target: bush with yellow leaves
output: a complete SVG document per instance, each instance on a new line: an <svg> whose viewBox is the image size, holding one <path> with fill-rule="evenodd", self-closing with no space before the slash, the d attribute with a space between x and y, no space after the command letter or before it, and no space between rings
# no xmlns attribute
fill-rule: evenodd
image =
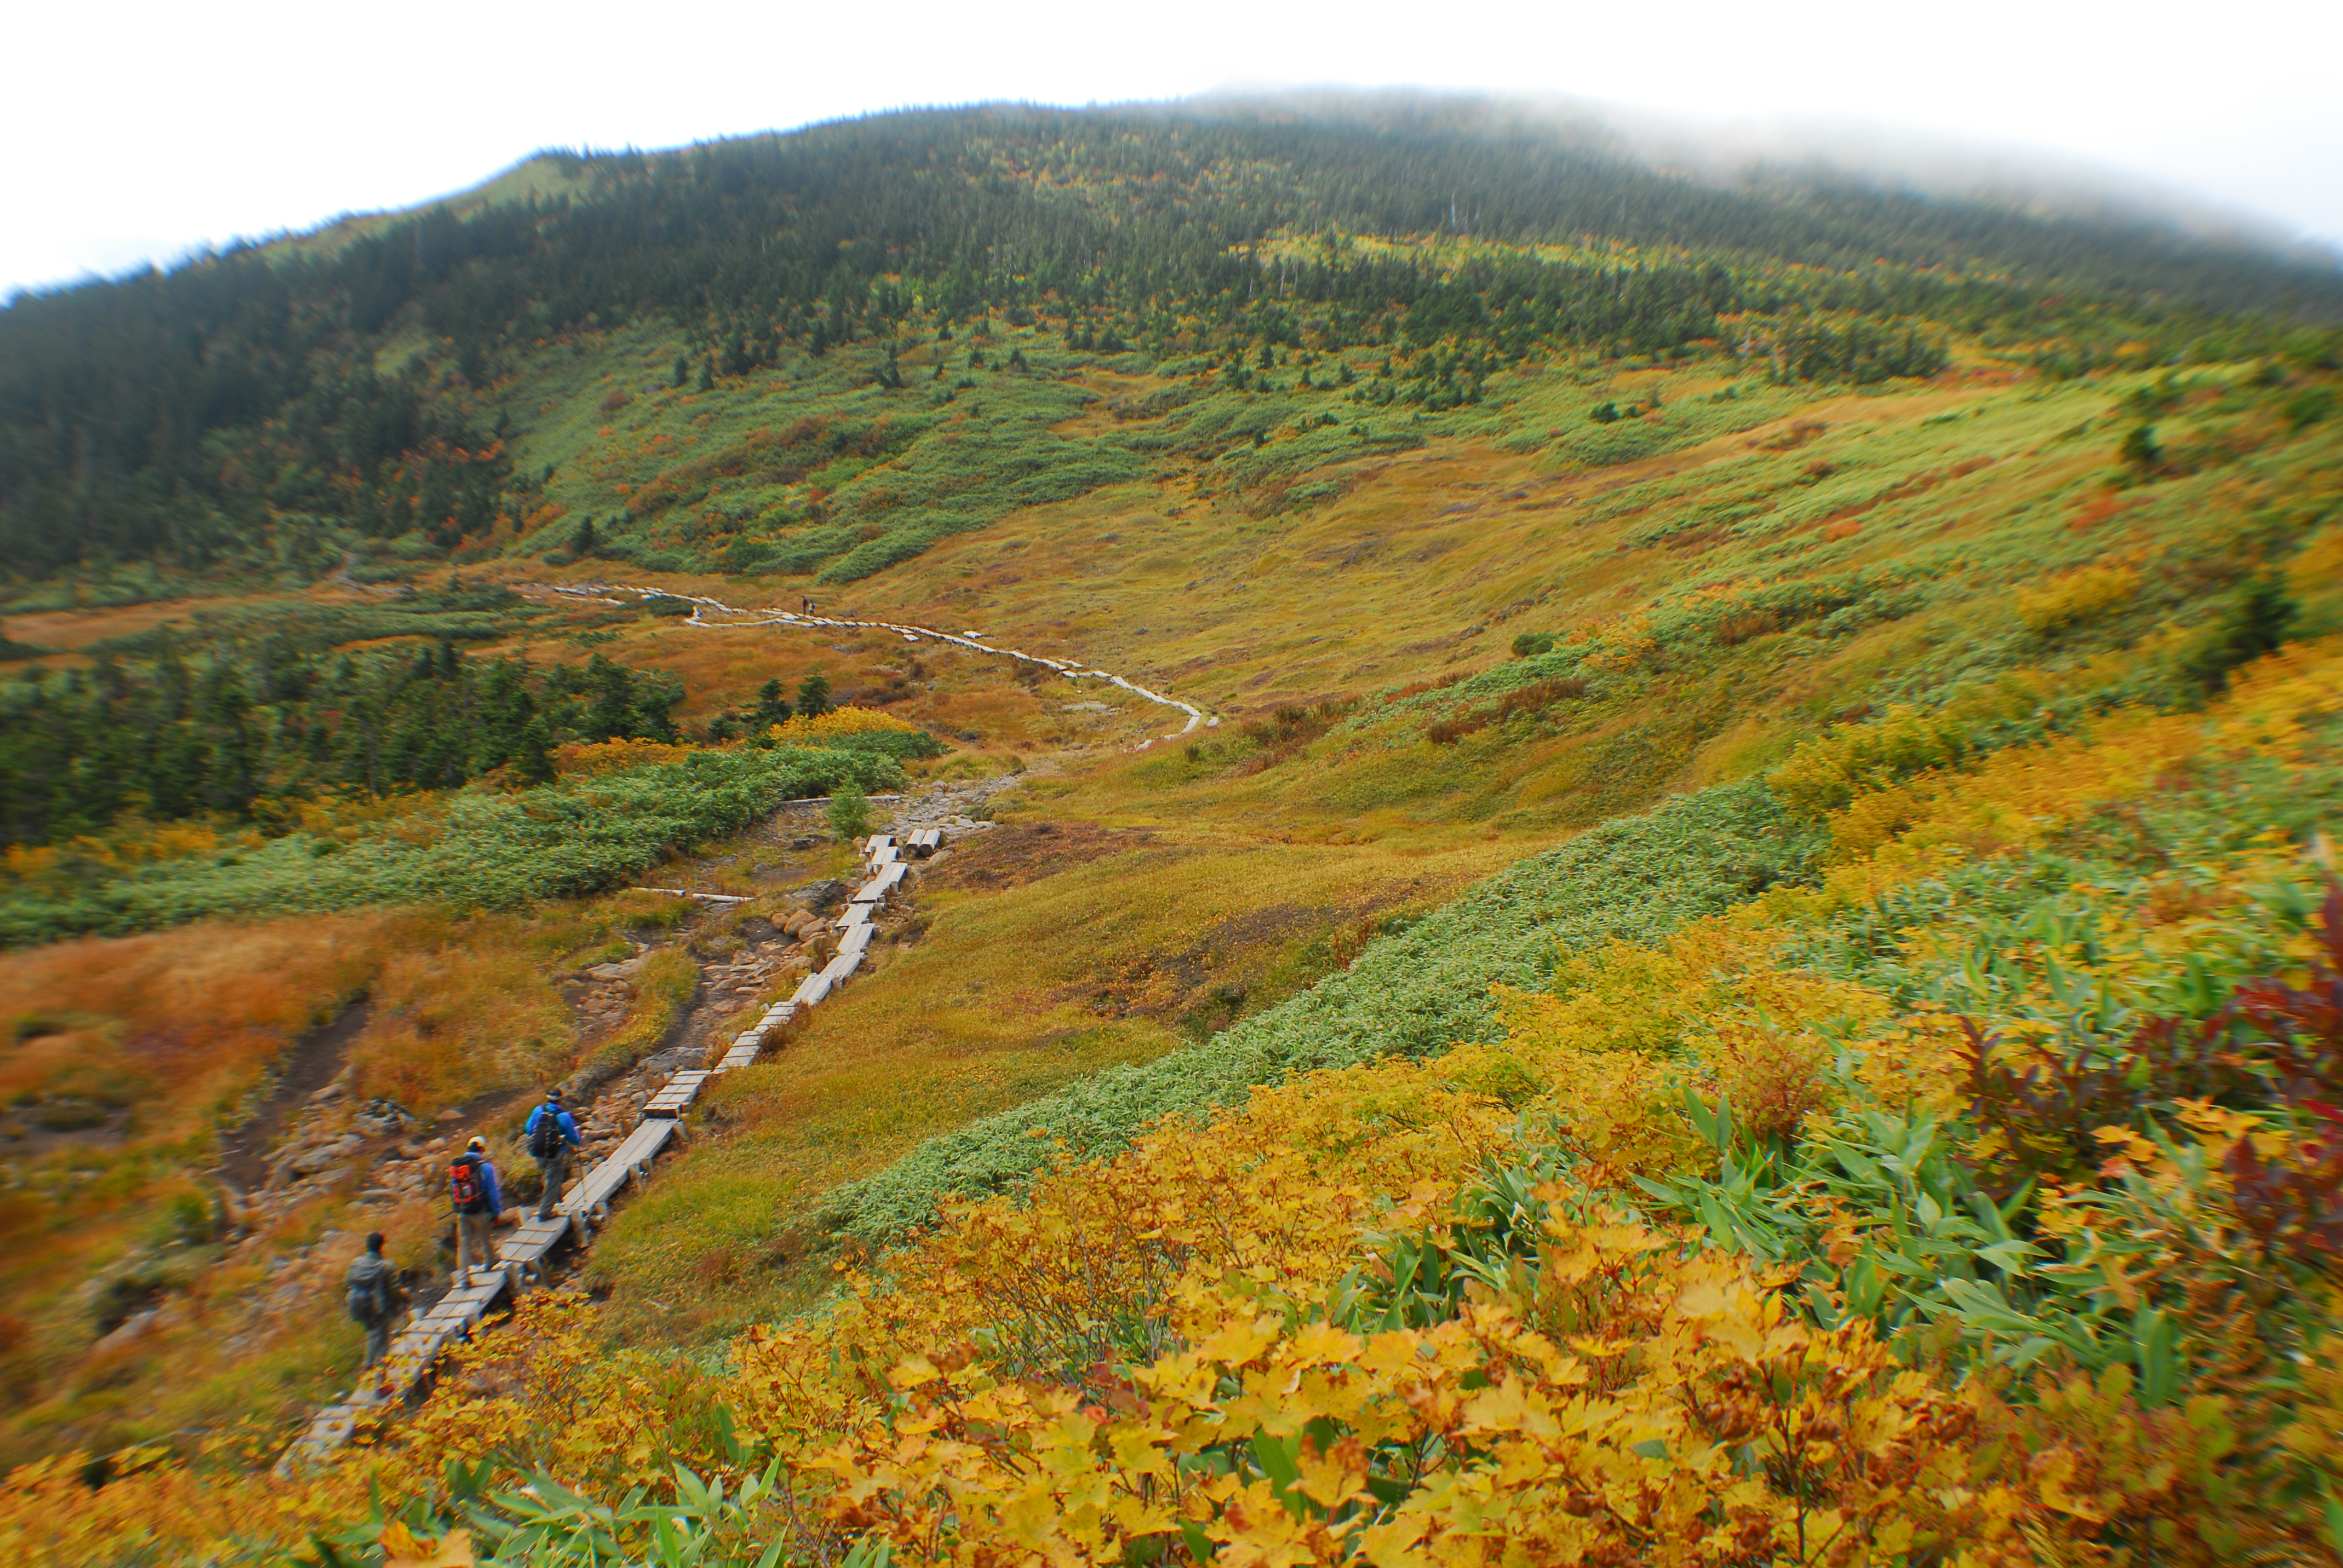
<svg viewBox="0 0 2343 1568"><path fill-rule="evenodd" d="M2343 995L2343 908L2310 831L2343 781L2343 658L2297 648L2243 674L2208 714L2110 715L2089 732L1982 754L1912 733L1841 746L1815 774L1838 854L1816 887L1783 888L1656 943L1560 955L1551 989L1504 996L1505 1040L1302 1078L1210 1117L1171 1121L1111 1159L1070 1151L1025 1190L950 1208L926 1235L854 1271L822 1314L742 1336L718 1359L608 1348L587 1305L544 1299L456 1361L430 1406L299 1485L277 1490L144 1461L85 1498L70 1465L19 1475L0 1499L0 1557L38 1564L255 1555L313 1533L349 1543L347 1560L704 1563L1286 1564L2204 1564L2343 1559L2343 1467L2321 1094L2333 1060L2321 997Z"/></svg>
<svg viewBox="0 0 2343 1568"><path fill-rule="evenodd" d="M919 726L883 711L847 704L812 716L797 715L768 728L767 738L779 745L818 746L825 741L849 736L879 732L918 733Z"/></svg>

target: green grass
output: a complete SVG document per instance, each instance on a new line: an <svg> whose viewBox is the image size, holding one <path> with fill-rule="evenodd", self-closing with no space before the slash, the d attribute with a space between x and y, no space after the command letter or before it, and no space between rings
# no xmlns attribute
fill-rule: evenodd
<svg viewBox="0 0 2343 1568"><path fill-rule="evenodd" d="M70 853L0 890L0 941L16 945L84 933L120 934L212 917L407 902L512 910L535 900L592 893L648 869L679 849L739 829L789 799L823 795L843 780L870 790L901 782L900 764L873 751L779 749L771 751L699 752L679 762L509 793L481 788L457 792L427 809L387 820L347 842L303 831L215 854L107 866Z"/></svg>
<svg viewBox="0 0 2343 1568"><path fill-rule="evenodd" d="M1649 943L1685 920L1718 910L1774 881L1802 877L1820 841L1786 820L1760 785L1716 789L1601 828L1511 869L1408 927L1367 946L1344 971L1210 1040L1145 1065L1115 1068L1054 1095L933 1140L884 1171L835 1191L821 1205L821 1223L867 1244L882 1245L931 1217L940 1198L989 1192L1020 1181L1048 1162L1060 1144L1083 1155L1112 1152L1141 1127L1168 1115L1240 1102L1250 1088L1301 1072L1398 1054L1422 1056L1495 1033L1493 986L1541 987L1560 954L1588 950L1614 939Z"/></svg>
<svg viewBox="0 0 2343 1568"><path fill-rule="evenodd" d="M553 468L546 498L570 517L596 518L605 558L659 569L815 576L821 584L855 582L1021 508L1048 504L1145 476L1149 465L1115 435L1061 435L1051 427L1078 416L1092 395L1063 378L1074 362L1033 331L916 346L899 361L904 386L890 387L875 378L882 361L870 347L796 357L785 367L723 379L708 392L669 385L678 342L649 329L632 328L548 355L518 395L537 411L518 440L523 469ZM520 547L534 551L568 544L575 522L550 524ZM1032 364L1025 372L1002 368L1011 350L1022 347ZM968 369L970 348L984 351L990 368Z"/></svg>

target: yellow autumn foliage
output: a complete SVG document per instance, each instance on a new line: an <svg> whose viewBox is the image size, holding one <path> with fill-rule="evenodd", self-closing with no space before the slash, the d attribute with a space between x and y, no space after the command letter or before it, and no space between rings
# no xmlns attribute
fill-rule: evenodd
<svg viewBox="0 0 2343 1568"><path fill-rule="evenodd" d="M825 739L875 731L916 732L919 726L883 711L850 705L832 709L812 717L798 715L769 728L767 735L778 744L814 745Z"/></svg>
<svg viewBox="0 0 2343 1568"><path fill-rule="evenodd" d="M1026 1191L954 1204L912 1245L850 1270L824 1312L742 1335L719 1362L606 1348L587 1302L547 1295L454 1362L428 1407L299 1484L277 1487L156 1460L89 1493L67 1462L18 1473L0 1498L0 1563L54 1565L132 1557L198 1560L254 1535L286 1542L436 1487L448 1455L491 1456L506 1482L541 1471L597 1496L672 1487L673 1465L736 1475L771 1456L781 1490L754 1523L790 1560L832 1560L849 1542L883 1540L902 1564L1367 1563L1380 1568L1512 1568L1515 1564L2218 1563L2249 1539L2273 1561L2331 1561L2317 1513L2280 1495L2343 1474L2335 1375L2306 1367L2279 1444L2298 1466L2279 1482L2244 1464L2239 1397L2222 1386L2160 1403L2141 1400L2127 1366L2011 1376L1933 1361L1924 1334L1888 1347L1859 1314L1827 1329L1800 1309L1807 1281L1641 1215L1636 1181L1715 1169L1684 1098L1726 1099L1762 1137L1792 1141L1842 1092L1946 1117L1969 1103L1963 1017L1805 962L1797 944L1824 920L1953 866L2029 849L2203 756L2308 760L2313 720L2343 709L2343 658L2308 648L2245 669L2210 714L2111 715L2087 735L1906 767L1834 766L1833 859L1817 889L1778 890L1652 945L1563 956L1549 990L1502 993L1503 1040L1298 1078L1209 1117L1172 1121L1109 1159L1071 1150ZM2107 1006L2139 1008L2183 958L2227 940L2203 911L2238 887L2298 874L2299 850L2268 835L2120 893L2121 926L2079 975ZM2062 1188L2044 1203L2044 1233L2209 1247L2218 1228L2189 1212L2159 1233L2117 1202L2132 1171L2174 1191L2177 1147L2108 1128L2107 1188ZM1445 1312L1403 1311L1405 1258L1456 1258L1487 1219L1486 1176L1556 1151L1567 1180L1546 1180L1503 1271L1450 1273ZM1990 1019L2016 1060L2059 1026L2045 946L2004 952L2010 990ZM1958 962L1961 930L1914 928L1873 932L1909 967L1939 972ZM2207 1102L2171 1131L2210 1154L2275 1132ZM1832 1224L1831 1260L1908 1217L1875 1214Z"/></svg>

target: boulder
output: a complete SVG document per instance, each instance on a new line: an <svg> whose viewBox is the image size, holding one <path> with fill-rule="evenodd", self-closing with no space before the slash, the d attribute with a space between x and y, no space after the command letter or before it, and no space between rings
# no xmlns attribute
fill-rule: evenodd
<svg viewBox="0 0 2343 1568"><path fill-rule="evenodd" d="M809 910L819 911L833 908L844 901L849 890L847 884L834 878L809 883L789 890L788 896Z"/></svg>

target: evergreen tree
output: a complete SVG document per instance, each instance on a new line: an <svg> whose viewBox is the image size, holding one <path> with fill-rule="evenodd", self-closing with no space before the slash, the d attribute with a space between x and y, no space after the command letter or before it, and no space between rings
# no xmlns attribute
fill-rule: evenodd
<svg viewBox="0 0 2343 1568"><path fill-rule="evenodd" d="M582 518L573 535L569 553L576 558L584 559L593 556L598 551L599 540L591 517Z"/></svg>
<svg viewBox="0 0 2343 1568"><path fill-rule="evenodd" d="M783 697L781 682L776 678L764 683L759 693L759 701L753 716L754 726L760 733L772 726L786 722L792 715L792 705Z"/></svg>
<svg viewBox="0 0 2343 1568"><path fill-rule="evenodd" d="M550 782L555 773L551 757L551 739L548 727L542 716L531 716L523 728L513 749L510 765L513 776L524 784L539 784Z"/></svg>
<svg viewBox="0 0 2343 1568"><path fill-rule="evenodd" d="M817 717L831 709L831 687L825 675L818 668L800 682L796 691L796 708L799 714L809 719Z"/></svg>

